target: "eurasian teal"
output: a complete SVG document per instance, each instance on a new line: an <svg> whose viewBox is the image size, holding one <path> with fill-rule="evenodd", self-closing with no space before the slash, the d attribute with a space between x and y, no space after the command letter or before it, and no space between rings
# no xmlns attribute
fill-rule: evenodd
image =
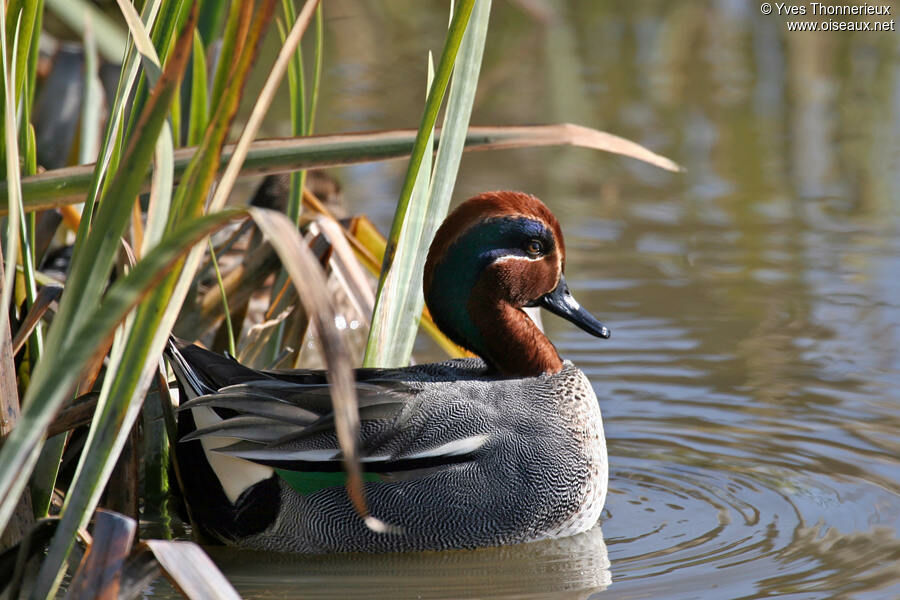
<svg viewBox="0 0 900 600"><path fill-rule="evenodd" d="M325 375L320 371L256 371L194 345L172 344L168 353L186 402L178 415L182 441L176 450L193 519L205 533L229 544L262 550L315 553L351 551L380 552L479 547L567 536L592 528L601 514L607 489L607 455L600 410L589 380L571 362L562 360L553 345L522 309L540 305L598 337L609 338L609 331L574 300L564 279L565 249L559 222L539 199L523 193L502 191L482 194L461 204L442 224L431 245L424 272L424 296L435 322L452 340L481 357L392 369L358 369L357 374L361 424L360 456L371 480L365 484L370 513L399 529L401 533L375 533L356 514L342 485L333 479L342 469Z"/></svg>

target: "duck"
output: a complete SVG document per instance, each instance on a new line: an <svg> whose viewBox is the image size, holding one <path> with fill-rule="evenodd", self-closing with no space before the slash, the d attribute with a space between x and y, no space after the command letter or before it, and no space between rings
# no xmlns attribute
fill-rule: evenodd
<svg viewBox="0 0 900 600"><path fill-rule="evenodd" d="M359 456L366 473L365 494L370 513L392 527L388 532L373 530L356 512L346 492L326 373L314 370L268 371L247 368L231 358L173 338L166 352L180 390L178 429L180 440L175 450L185 500L198 533L212 541L254 550L297 553L398 552L477 548L565 537L592 529L601 517L608 484L607 452L599 403L586 374L564 358L524 309L539 306L599 338L610 338L610 330L575 300L565 279L565 245L559 221L540 199L524 192L486 192L462 202L439 227L430 246L423 273L423 296L436 324L450 339L476 356L397 368L360 368L355 371L360 420Z"/></svg>

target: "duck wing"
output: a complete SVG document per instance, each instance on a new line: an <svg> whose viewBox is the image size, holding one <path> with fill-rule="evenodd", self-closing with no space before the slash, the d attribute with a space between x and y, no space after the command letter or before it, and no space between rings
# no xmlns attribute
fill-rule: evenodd
<svg viewBox="0 0 900 600"><path fill-rule="evenodd" d="M215 452L286 470L313 472L336 472L342 470L342 454L337 440L329 387L323 371L256 371L242 366L232 359L192 346L181 345L171 360L177 374L190 399L178 409L211 408L221 418L217 423L192 431L182 438L182 442L220 437L236 439L235 443L215 448ZM457 364L441 363L419 370L359 370L356 388L360 419L359 455L365 471L381 473L426 469L468 461L489 441L489 434L470 427L459 428L450 425L461 413L471 412L472 407L460 407L459 402L450 402L442 408L441 397L461 398L459 386L466 385L450 376L461 369Z"/></svg>

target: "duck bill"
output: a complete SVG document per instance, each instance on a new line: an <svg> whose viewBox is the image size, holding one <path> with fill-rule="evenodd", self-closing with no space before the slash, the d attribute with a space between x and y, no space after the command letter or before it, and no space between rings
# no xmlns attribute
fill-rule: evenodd
<svg viewBox="0 0 900 600"><path fill-rule="evenodd" d="M569 321L588 333L605 339L610 337L610 330L587 311L577 302L570 292L565 278L561 275L556 288L538 300L537 304L545 308L551 312Z"/></svg>

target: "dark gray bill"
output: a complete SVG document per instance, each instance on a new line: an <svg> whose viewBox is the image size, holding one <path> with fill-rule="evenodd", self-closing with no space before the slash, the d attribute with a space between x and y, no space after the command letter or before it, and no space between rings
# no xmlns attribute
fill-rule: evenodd
<svg viewBox="0 0 900 600"><path fill-rule="evenodd" d="M536 304L545 308L551 312L571 322L592 335L606 339L610 337L610 330L587 311L576 301L569 290L565 279L561 274L557 287L552 291L540 298Z"/></svg>

